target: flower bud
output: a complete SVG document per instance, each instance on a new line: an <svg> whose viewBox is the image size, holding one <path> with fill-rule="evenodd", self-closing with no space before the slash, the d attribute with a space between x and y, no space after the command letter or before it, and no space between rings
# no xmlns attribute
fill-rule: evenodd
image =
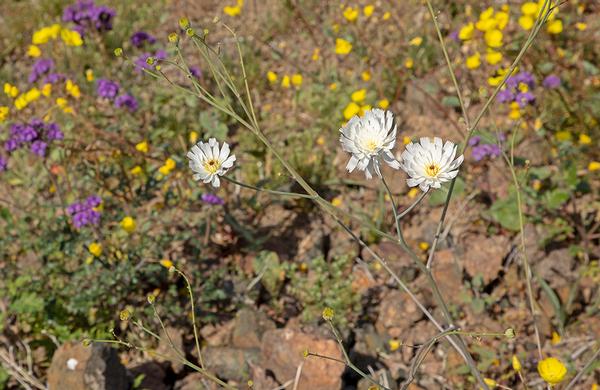
<svg viewBox="0 0 600 390"><path fill-rule="evenodd" d="M117 57L121 57L123 54L123 49L119 47L119 48L114 49L114 55Z"/></svg>
<svg viewBox="0 0 600 390"><path fill-rule="evenodd" d="M515 338L516 335L514 329L512 328L507 328L504 333L504 334L506 338L511 339Z"/></svg>
<svg viewBox="0 0 600 390"><path fill-rule="evenodd" d="M334 311L332 308L328 307L327 307L323 310L322 315L323 319L327 321L331 321L332 320L334 315Z"/></svg>
<svg viewBox="0 0 600 390"><path fill-rule="evenodd" d="M168 38L169 42L173 43L177 43L178 39L178 34L174 32L170 34L169 33Z"/></svg>
<svg viewBox="0 0 600 390"><path fill-rule="evenodd" d="M182 17L179 21L179 25L181 29L187 29L189 26L189 22L188 18L184 17Z"/></svg>
<svg viewBox="0 0 600 390"><path fill-rule="evenodd" d="M186 31L186 35L190 36L188 37L192 37L196 34L195 33L194 29L191 28L187 28Z"/></svg>

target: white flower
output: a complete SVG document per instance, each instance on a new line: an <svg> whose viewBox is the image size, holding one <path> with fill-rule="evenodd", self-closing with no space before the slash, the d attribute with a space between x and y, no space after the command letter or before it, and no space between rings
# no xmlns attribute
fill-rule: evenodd
<svg viewBox="0 0 600 390"><path fill-rule="evenodd" d="M340 129L341 134L340 139L343 150L353 154L345 168L350 172L357 168L365 173L366 179L372 179L371 169L377 174L381 178L380 165L380 158L390 166L395 169L399 169L400 165L391 152L394 147L397 129L394 123L392 112L379 109L372 109L365 112L364 116L360 118L357 116L352 117L346 125Z"/></svg>
<svg viewBox="0 0 600 390"><path fill-rule="evenodd" d="M195 180L201 180L205 183L211 183L213 187L220 187L220 181L219 176L223 176L232 165L236 159L234 155L229 156L230 152L229 145L224 142L222 148L219 148L219 144L215 138L210 138L207 144L201 141L192 147L191 151L187 152L187 157L190 159L189 166L195 173L193 176Z"/></svg>
<svg viewBox="0 0 600 390"><path fill-rule="evenodd" d="M75 370L79 362L75 358L71 358L67 360L66 364L68 369L71 370Z"/></svg>
<svg viewBox="0 0 600 390"><path fill-rule="evenodd" d="M419 186L422 191L427 192L430 187L435 188L440 188L441 184L456 177L458 173L458 168L465 158L462 155L455 159L458 146L447 140L444 145L442 139L435 137L432 142L429 138L424 137L420 139L420 143L411 143L406 146L406 150L401 155L401 168L411 177L406 181L409 187Z"/></svg>

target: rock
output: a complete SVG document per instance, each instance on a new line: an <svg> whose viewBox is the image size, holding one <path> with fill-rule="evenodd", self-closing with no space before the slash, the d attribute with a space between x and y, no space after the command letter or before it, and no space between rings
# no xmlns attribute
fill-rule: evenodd
<svg viewBox="0 0 600 390"><path fill-rule="evenodd" d="M60 346L53 355L51 364L48 373L48 390L79 390L83 389L96 390L129 390L129 380L125 367L121 364L117 351L105 344L93 344L87 347L79 343L67 343Z"/></svg>
<svg viewBox="0 0 600 390"><path fill-rule="evenodd" d="M392 338L403 339L403 336L410 327L423 316L416 304L406 293L398 290L391 290L387 295L383 297L379 310L379 314L375 326L377 332L381 335L387 335Z"/></svg>
<svg viewBox="0 0 600 390"><path fill-rule="evenodd" d="M183 343L182 331L179 329L171 327L166 327L167 334L163 331L160 332L161 339L157 351L158 353L166 358L157 357L157 361L168 361L171 365L175 373L179 373L183 370L184 366L179 356L173 347L185 355Z"/></svg>
<svg viewBox="0 0 600 390"><path fill-rule="evenodd" d="M205 325L199 329L200 335L203 340L205 340L208 346L214 346L229 345L231 337L234 326L234 320L230 320L225 322L214 324L209 324Z"/></svg>
<svg viewBox="0 0 600 390"><path fill-rule="evenodd" d="M405 281L410 281L414 280L417 274L416 268L413 263L409 255L397 244L388 241L384 241L371 248L374 252L386 261L390 267L399 277ZM370 264L376 262L375 258L366 250L363 248L361 257Z"/></svg>
<svg viewBox="0 0 600 390"><path fill-rule="evenodd" d="M265 331L276 328L275 323L268 318L263 312L248 308L244 308L239 310L234 321L234 327L232 335L232 346L240 348L260 348L261 344L260 342Z"/></svg>
<svg viewBox="0 0 600 390"><path fill-rule="evenodd" d="M502 267L503 260L509 251L510 240L505 236L496 235L488 238L478 235L468 235L463 241L463 249L461 259L468 274L472 277L479 275L483 278L484 285L486 285L496 278Z"/></svg>
<svg viewBox="0 0 600 390"><path fill-rule="evenodd" d="M345 369L345 365L337 362L312 356L305 358L303 354L305 350L322 355L339 359L344 359L336 341L313 334L307 334L298 329L286 328L284 329L276 329L268 331L264 334L262 342L262 351L263 367L273 372L278 382L283 383L295 377L299 365L303 364L302 371L297 390L333 390L340 389L342 384L342 374Z"/></svg>
<svg viewBox="0 0 600 390"><path fill-rule="evenodd" d="M367 370L369 365L374 366L378 359L379 352L385 351L385 344L383 338L378 334L376 332L372 324L368 324L363 328L357 328L355 331L355 342L353 348L349 353L352 361L356 366L363 370Z"/></svg>
<svg viewBox="0 0 600 390"><path fill-rule="evenodd" d="M574 280L575 276L573 272L575 261L568 248L563 248L551 252L535 265L534 269L541 278L549 282L550 286L554 288L557 288Z"/></svg>
<svg viewBox="0 0 600 390"><path fill-rule="evenodd" d="M456 304L460 303L460 299L459 295L463 289L462 271L454 256L453 251L449 249L443 249L445 250L436 251L432 268L432 273L442 296L449 302Z"/></svg>
<svg viewBox="0 0 600 390"><path fill-rule="evenodd" d="M177 381L174 386L174 390L205 390L206 388L204 384L205 381L203 375L197 372L195 372L186 376L181 380Z"/></svg>
<svg viewBox="0 0 600 390"><path fill-rule="evenodd" d="M134 378L138 378L141 374L144 377L138 387L139 389L150 390L168 390L170 387L165 383L166 377L166 372L162 365L154 361L150 361L130 369L130 371L133 375Z"/></svg>
<svg viewBox="0 0 600 390"><path fill-rule="evenodd" d="M253 389L276 389L279 385L272 376L268 375L267 371L263 368L259 366L251 365L250 366L252 374Z"/></svg>
<svg viewBox="0 0 600 390"><path fill-rule="evenodd" d="M210 372L221 378L242 382L251 379L249 364L257 364L260 357L260 349L246 349L227 347L207 347L202 352L206 369Z"/></svg>

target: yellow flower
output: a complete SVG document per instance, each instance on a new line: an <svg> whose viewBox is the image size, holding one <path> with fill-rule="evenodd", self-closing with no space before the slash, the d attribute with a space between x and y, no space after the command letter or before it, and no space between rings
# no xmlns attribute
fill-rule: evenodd
<svg viewBox="0 0 600 390"><path fill-rule="evenodd" d="M539 191L542 187L542 182L540 180L536 179L532 181L532 186L535 191Z"/></svg>
<svg viewBox="0 0 600 390"><path fill-rule="evenodd" d="M378 108L379 107L384 110L388 108L390 103L389 104L389 100L384 98L384 99L379 100L378 104Z"/></svg>
<svg viewBox="0 0 600 390"><path fill-rule="evenodd" d="M360 110L360 106L354 102L350 102L346 107L343 112L343 115L346 120L352 119L351 118L356 115L359 114Z"/></svg>
<svg viewBox="0 0 600 390"><path fill-rule="evenodd" d="M141 166L138 165L136 166L130 170L130 173L133 175L138 175L142 174L143 170Z"/></svg>
<svg viewBox="0 0 600 390"><path fill-rule="evenodd" d="M94 79L94 74L92 69L87 69L85 72L86 79L88 82L92 82Z"/></svg>
<svg viewBox="0 0 600 390"><path fill-rule="evenodd" d="M503 78L503 76L499 76L493 76L488 78L488 84L491 86L498 86L502 80Z"/></svg>
<svg viewBox="0 0 600 390"><path fill-rule="evenodd" d="M294 86L298 87L302 84L303 80L303 78L301 74L293 74L291 78L291 82Z"/></svg>
<svg viewBox="0 0 600 390"><path fill-rule="evenodd" d="M458 35L459 39L463 40L464 41L472 39L475 27L473 23L471 22L461 28Z"/></svg>
<svg viewBox="0 0 600 390"><path fill-rule="evenodd" d="M333 82L334 83L329 84L328 88L331 90L336 90L338 86L337 83Z"/></svg>
<svg viewBox="0 0 600 390"><path fill-rule="evenodd" d="M538 4L534 2L527 2L522 4L521 8L521 12L525 15L534 16L532 17L537 17L537 16L539 9Z"/></svg>
<svg viewBox="0 0 600 390"><path fill-rule="evenodd" d="M592 140L590 136L586 134L583 133L579 135L579 143L582 145L588 145L592 143Z"/></svg>
<svg viewBox="0 0 600 390"><path fill-rule="evenodd" d="M600 170L600 162L596 161L591 161L588 165L587 169L591 172Z"/></svg>
<svg viewBox="0 0 600 390"><path fill-rule="evenodd" d="M387 20L390 19L391 15L392 14L388 11L389 12L385 12L382 18L383 20Z"/></svg>
<svg viewBox="0 0 600 390"><path fill-rule="evenodd" d="M564 380L567 373L567 369L563 363L559 360L555 358L551 357L540 361L537 366L538 372L542 378L548 383L552 385L557 384Z"/></svg>
<svg viewBox="0 0 600 390"><path fill-rule="evenodd" d="M236 5L234 6L226 6L223 8L223 12L228 15L234 17L240 14L243 6L244 1L242 0L238 0Z"/></svg>
<svg viewBox="0 0 600 390"><path fill-rule="evenodd" d="M73 113L74 111L72 107L68 106L67 101L66 99L61 97L62 98L57 98L56 101L57 106L62 109L63 112L68 113Z"/></svg>
<svg viewBox="0 0 600 390"><path fill-rule="evenodd" d="M561 20L559 18L548 23L547 29L548 33L553 34L560 34L563 30L563 24Z"/></svg>
<svg viewBox="0 0 600 390"><path fill-rule="evenodd" d="M80 46L84 43L83 42L82 38L79 32L73 30L63 29L60 32L61 39L62 39L64 43L68 46Z"/></svg>
<svg viewBox="0 0 600 390"><path fill-rule="evenodd" d="M103 249L101 244L100 243L92 242L88 247L88 251L93 255L96 257L100 257Z"/></svg>
<svg viewBox="0 0 600 390"><path fill-rule="evenodd" d="M410 144L412 141L413 140L409 137L408 136L404 136L403 139L403 144L406 145Z"/></svg>
<svg viewBox="0 0 600 390"><path fill-rule="evenodd" d="M276 73L272 71L268 71L267 74L267 78L270 83L275 83L277 81L278 77Z"/></svg>
<svg viewBox="0 0 600 390"><path fill-rule="evenodd" d="M79 98L81 94L80 91L79 86L74 83L69 79L68 79L65 84L65 88L68 93L75 98Z"/></svg>
<svg viewBox="0 0 600 390"><path fill-rule="evenodd" d="M359 14L359 10L356 8L351 7L349 6L344 10L343 15L349 22L353 22L358 18Z"/></svg>
<svg viewBox="0 0 600 390"><path fill-rule="evenodd" d="M556 345L560 343L561 341L561 337L557 332L553 331L552 334L551 343L552 345Z"/></svg>
<svg viewBox="0 0 600 390"><path fill-rule="evenodd" d="M352 44L348 41L344 39L340 38L336 38L335 45L335 53L341 55L346 55L350 53L352 49Z"/></svg>
<svg viewBox="0 0 600 390"><path fill-rule="evenodd" d="M412 69L414 65L414 60L411 58L407 58L404 63L404 66L408 69Z"/></svg>
<svg viewBox="0 0 600 390"><path fill-rule="evenodd" d="M409 45L414 46L420 46L422 44L423 40L423 38L419 36L416 37L409 41Z"/></svg>
<svg viewBox="0 0 600 390"><path fill-rule="evenodd" d="M578 30L583 31L587 29L587 24L585 23L579 22L575 24L575 26Z"/></svg>
<svg viewBox="0 0 600 390"><path fill-rule="evenodd" d="M423 241L419 243L419 247L422 251L426 251L428 250L430 246L428 242Z"/></svg>
<svg viewBox="0 0 600 390"><path fill-rule="evenodd" d="M5 83L3 88L6 95L12 98L15 98L19 93L19 89L15 86L14 86L9 83Z"/></svg>
<svg viewBox="0 0 600 390"><path fill-rule="evenodd" d="M484 380L485 384L492 388L497 386L499 384L496 381L490 378L484 378Z"/></svg>
<svg viewBox="0 0 600 390"><path fill-rule="evenodd" d="M338 196L336 197L335 197L331 200L331 204L335 207L340 207L343 203L342 198Z"/></svg>
<svg viewBox="0 0 600 390"><path fill-rule="evenodd" d="M27 54L28 56L33 57L40 57L41 55L41 51L38 46L34 45L29 45L28 47Z"/></svg>
<svg viewBox="0 0 600 390"><path fill-rule="evenodd" d="M364 101L366 97L367 91L365 88L354 91L351 95L351 100L354 102L359 103Z"/></svg>
<svg viewBox="0 0 600 390"><path fill-rule="evenodd" d="M148 153L149 149L149 145L147 141L143 141L135 145L136 150L143 153Z"/></svg>
<svg viewBox="0 0 600 390"><path fill-rule="evenodd" d="M480 67L481 63L481 57L479 52L478 52L473 55L468 57L467 58L465 63L468 69L476 69Z"/></svg>
<svg viewBox="0 0 600 390"><path fill-rule="evenodd" d="M393 352L397 350L401 347L402 343L400 340L394 339L390 339L388 342L390 350L391 351Z"/></svg>
<svg viewBox="0 0 600 390"><path fill-rule="evenodd" d="M363 81L369 81L371 79L371 75L370 71L366 70L361 73L361 77Z"/></svg>
<svg viewBox="0 0 600 390"><path fill-rule="evenodd" d="M500 30L496 29L492 29L485 32L484 37L484 39L486 43L489 47L496 48L501 47L503 44L502 40L503 38L503 34Z"/></svg>
<svg viewBox="0 0 600 390"><path fill-rule="evenodd" d="M502 11L496 13L495 18L495 19L497 23L497 27L501 30L505 28L508 23L510 17L509 16L508 12Z"/></svg>
<svg viewBox="0 0 600 390"><path fill-rule="evenodd" d="M542 122L541 118L536 118L535 122L534 123L534 128L536 131L541 129L543 125L543 120Z"/></svg>
<svg viewBox="0 0 600 390"><path fill-rule="evenodd" d="M7 117L9 113L9 108L6 106L0 106L0 123L4 121Z"/></svg>
<svg viewBox="0 0 600 390"><path fill-rule="evenodd" d="M364 105L360 107L359 116L363 116L365 113L367 111L372 109L372 106L370 105Z"/></svg>
<svg viewBox="0 0 600 390"><path fill-rule="evenodd" d="M572 136L570 132L568 131L558 131L555 135L557 141L562 142L570 141L572 138Z"/></svg>
<svg viewBox="0 0 600 390"><path fill-rule="evenodd" d="M365 6L364 5L363 12L366 17L370 17L373 13L375 8L374 5L370 4Z"/></svg>
<svg viewBox="0 0 600 390"><path fill-rule="evenodd" d="M159 172L163 175L166 176L176 167L176 163L172 158L168 158L163 165L159 168Z"/></svg>
<svg viewBox="0 0 600 390"><path fill-rule="evenodd" d="M190 143L195 144L197 142L199 135L196 131L191 131L188 136L189 141Z"/></svg>
<svg viewBox="0 0 600 390"><path fill-rule="evenodd" d="M284 77L282 79L281 86L284 88L289 88L291 83L290 81L290 77L288 75L284 75Z"/></svg>
<svg viewBox="0 0 600 390"><path fill-rule="evenodd" d="M320 48L315 48L311 57L312 60L314 61L318 61L320 57Z"/></svg>
<svg viewBox="0 0 600 390"><path fill-rule="evenodd" d="M480 19L480 20L476 22L475 26L478 30L486 32L496 28L498 24L498 21L494 18L488 18L486 19Z"/></svg>
<svg viewBox="0 0 600 390"><path fill-rule="evenodd" d="M340 25L336 23L332 25L332 30L336 35L339 31L340 27Z"/></svg>
<svg viewBox="0 0 600 390"><path fill-rule="evenodd" d="M486 60L489 64L494 65L498 63L502 60L503 56L501 52L496 51L489 49L488 50L486 54Z"/></svg>
<svg viewBox="0 0 600 390"><path fill-rule="evenodd" d="M33 88L26 92L25 97L25 98L28 103L31 102L32 102L40 98L41 94L41 93L36 87Z"/></svg>
<svg viewBox="0 0 600 390"><path fill-rule="evenodd" d="M48 27L44 27L34 32L32 36L32 42L34 45L38 45L47 43L50 39L56 39L60 32L61 28L59 24L55 24Z"/></svg>
<svg viewBox="0 0 600 390"><path fill-rule="evenodd" d="M494 13L494 11L492 7L488 7L487 9L480 14L479 20L482 21L488 20L491 19Z"/></svg>
<svg viewBox="0 0 600 390"><path fill-rule="evenodd" d="M134 232L136 228L136 224L135 220L131 217L129 216L125 216L120 223L121 226L123 230L124 230L128 233L130 233Z"/></svg>
<svg viewBox="0 0 600 390"><path fill-rule="evenodd" d="M172 267L174 264L171 260L167 259L162 259L159 264L168 269Z"/></svg>
<svg viewBox="0 0 600 390"><path fill-rule="evenodd" d="M420 192L419 188L417 187L413 187L408 191L407 195L409 198L410 199L414 199Z"/></svg>
<svg viewBox="0 0 600 390"><path fill-rule="evenodd" d="M326 142L325 137L321 136L319 136L316 141L317 144L321 146L323 146L325 143Z"/></svg>
<svg viewBox="0 0 600 390"><path fill-rule="evenodd" d="M523 15L519 17L518 22L521 27L525 30L527 31L531 30L535 22L535 20L531 17L527 15Z"/></svg>
<svg viewBox="0 0 600 390"><path fill-rule="evenodd" d="M519 372L522 368L521 362L520 361L516 355L513 355L512 358L512 367L515 371Z"/></svg>

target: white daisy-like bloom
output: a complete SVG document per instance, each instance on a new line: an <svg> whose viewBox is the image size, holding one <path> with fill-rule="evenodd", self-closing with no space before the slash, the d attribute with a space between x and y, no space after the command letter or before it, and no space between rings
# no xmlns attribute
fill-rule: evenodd
<svg viewBox="0 0 600 390"><path fill-rule="evenodd" d="M207 143L201 141L194 145L187 155L190 160L189 165L191 169L195 172L193 176L195 180L201 180L205 183L209 183L214 187L220 187L220 181L219 177L225 174L229 168L231 168L236 159L235 155L230 155L230 149L228 144L224 142L221 148L215 138L210 138Z"/></svg>
<svg viewBox="0 0 600 390"><path fill-rule="evenodd" d="M432 142L428 137L420 138L420 143L411 143L406 145L406 149L401 155L401 168L411 177L406 180L409 187L414 187L419 186L421 190L425 192L432 188L440 188L442 183L449 181L456 177L458 173L458 169L465 157L462 155L455 159L457 151L457 145L449 141L443 142L441 138L435 137Z"/></svg>
<svg viewBox="0 0 600 390"><path fill-rule="evenodd" d="M68 369L71 370L75 370L79 362L75 358L71 358L67 360L66 364Z"/></svg>
<svg viewBox="0 0 600 390"><path fill-rule="evenodd" d="M340 139L343 150L352 154L346 168L348 172L352 172L356 169L364 171L367 179L372 179L372 170L381 178L380 164L382 160L394 169L400 169L400 164L395 158L391 151L395 146L397 128L394 122L392 112L379 109L372 109L365 112L364 116L360 117L356 116L352 117L345 126L340 129L341 134Z"/></svg>

